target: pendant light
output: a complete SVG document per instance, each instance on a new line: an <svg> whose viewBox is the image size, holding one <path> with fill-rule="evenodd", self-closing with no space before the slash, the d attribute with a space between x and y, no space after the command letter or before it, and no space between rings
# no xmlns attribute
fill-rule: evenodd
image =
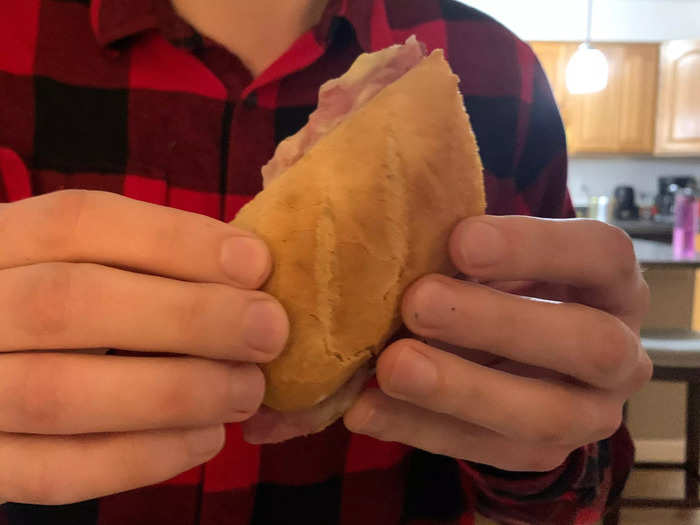
<svg viewBox="0 0 700 525"><path fill-rule="evenodd" d="M609 67L607 59L603 53L591 45L591 35L593 4L593 0L588 0L587 36L585 42L581 44L568 63L566 71L566 82L569 92L573 94L583 94L599 92L607 88L609 73Z"/></svg>

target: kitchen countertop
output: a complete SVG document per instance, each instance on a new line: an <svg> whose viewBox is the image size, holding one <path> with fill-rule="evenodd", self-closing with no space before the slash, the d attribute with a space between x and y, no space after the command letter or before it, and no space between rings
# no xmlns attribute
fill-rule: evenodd
<svg viewBox="0 0 700 525"><path fill-rule="evenodd" d="M610 223L619 227L631 235L640 234L671 234L673 229L673 223L648 220L635 220L619 221L615 220Z"/></svg>
<svg viewBox="0 0 700 525"><path fill-rule="evenodd" d="M685 259L678 259L674 257L672 245L664 243L638 239L633 239L634 248L637 258L642 265L647 266L681 266L700 267L700 257L697 253L693 258Z"/></svg>

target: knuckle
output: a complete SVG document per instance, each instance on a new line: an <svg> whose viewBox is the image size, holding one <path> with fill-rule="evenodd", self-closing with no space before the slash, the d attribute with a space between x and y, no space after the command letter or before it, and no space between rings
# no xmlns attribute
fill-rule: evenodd
<svg viewBox="0 0 700 525"><path fill-rule="evenodd" d="M604 417L599 434L595 439L596 441L606 439L615 434L622 424L622 406L620 406L615 409L610 411L610 413Z"/></svg>
<svg viewBox="0 0 700 525"><path fill-rule="evenodd" d="M161 424L183 423L200 425L226 421L231 422L248 418L260 407L264 393L264 377L258 366L246 363L228 365L197 358L182 358L178 364L186 365L174 367L172 375L154 395L154 413L158 413ZM201 384L207 384L206 390L201 388Z"/></svg>
<svg viewBox="0 0 700 525"><path fill-rule="evenodd" d="M81 236L78 231L80 225L84 220L92 192L88 190L74 189L56 191L46 200L47 206L45 210L45 227L38 232L40 244L44 250L52 254L65 253L70 254L76 243L81 241Z"/></svg>
<svg viewBox="0 0 700 525"><path fill-rule="evenodd" d="M27 481L27 485L18 489L23 502L44 505L63 505L71 502L71 495L68 493L69 487L62 478L61 473L54 468L51 461L47 458L39 455L33 460L33 466L29 468L27 472L32 474L23 478Z"/></svg>
<svg viewBox="0 0 700 525"><path fill-rule="evenodd" d="M598 344L594 345L589 354L589 362L596 376L603 379L608 384L613 384L629 373L628 367L638 351L639 341L636 335L619 319L610 315L606 315L598 322Z"/></svg>
<svg viewBox="0 0 700 525"><path fill-rule="evenodd" d="M172 215L169 220L153 226L157 229L154 238L158 241L151 244L152 251L149 255L150 260L161 260L164 254L173 254L182 253L183 247L186 243L187 237L194 233L190 221L175 209L165 210Z"/></svg>
<svg viewBox="0 0 700 525"><path fill-rule="evenodd" d="M216 388L218 381L207 381L207 392L196 386L198 382L194 379L192 373L193 367L185 366L171 367L171 375L169 380L162 383L160 388L153 395L154 414L158 414L159 419L166 424L176 421L182 421L188 416L207 416L201 412L203 407L205 411L211 410L210 403L202 402L205 395L210 400L212 399L206 394ZM187 365L188 358L182 358L183 363L177 363Z"/></svg>
<svg viewBox="0 0 700 525"><path fill-rule="evenodd" d="M178 294L178 299L171 302L171 318L178 332L178 339L185 342L201 339L201 335L205 328L205 320L215 312L218 301L214 301L218 293L214 290L219 288L218 285L199 283L191 283L191 292ZM231 308L226 308L222 311L227 311Z"/></svg>
<svg viewBox="0 0 700 525"><path fill-rule="evenodd" d="M618 227L607 224L603 224L609 239L608 244L611 256L611 260L616 262L614 279L628 279L634 276L638 270L638 266L633 243L629 235L625 231Z"/></svg>
<svg viewBox="0 0 700 525"><path fill-rule="evenodd" d="M57 431L64 414L68 411L68 402L62 389L60 379L66 375L62 372L61 360L54 356L47 354L30 355L24 362L23 378L18 400L18 423L24 432L42 432L48 429Z"/></svg>
<svg viewBox="0 0 700 525"><path fill-rule="evenodd" d="M171 302L170 320L176 325L177 339L186 348L188 342L196 341L202 355L221 354L228 356L233 352L239 357L249 359L258 359L259 355L241 355L242 346L241 340L246 306L258 300L275 300L270 295L260 291L243 291L227 285L211 283L191 283L195 288L185 293L179 294L177 299Z"/></svg>
<svg viewBox="0 0 700 525"><path fill-rule="evenodd" d="M653 378L654 366L652 361L647 352L640 346L639 350L640 352L640 361L638 371L638 380L636 385L637 389L641 388L649 382Z"/></svg>
<svg viewBox="0 0 700 525"><path fill-rule="evenodd" d="M632 242L630 236L622 229L609 223L599 223L600 227L603 228L607 235L611 246L620 250L620 253L634 256L634 251Z"/></svg>
<svg viewBox="0 0 700 525"><path fill-rule="evenodd" d="M12 469L0 472L0 503L13 502L24 504L45 505L63 505L77 500L75 494L71 494L72 486L66 479L65 469L58 468L56 464L56 456L44 453L37 453L24 456L20 474L15 471L11 476ZM23 441L31 440L27 449L36 449L32 442L34 438L27 436L21 436L12 440L17 444L24 445Z"/></svg>
<svg viewBox="0 0 700 525"><path fill-rule="evenodd" d="M69 263L44 263L31 268L24 279L17 284L15 317L17 321L17 325L22 327L27 334L40 338L51 337L66 332L71 324L71 305L76 279L76 265Z"/></svg>
<svg viewBox="0 0 700 525"><path fill-rule="evenodd" d="M553 441L557 436L550 422L543 423L539 417L525 422L521 427L521 434L525 441L530 442L545 442L545 443Z"/></svg>
<svg viewBox="0 0 700 525"><path fill-rule="evenodd" d="M577 400L576 404L580 433L565 442L570 445L579 446L608 438L616 432L622 423L622 402L611 398L606 394L596 393Z"/></svg>
<svg viewBox="0 0 700 525"><path fill-rule="evenodd" d="M569 426L565 420L559 419L553 424L550 422L543 422L531 425L527 431L528 433L528 441L546 444L553 444L562 441L568 430Z"/></svg>
<svg viewBox="0 0 700 525"><path fill-rule="evenodd" d="M566 442L570 436L574 433L578 425L572 410L565 410L572 407L569 403L566 407L562 407L557 409L553 408L540 416L535 416L531 413L531 418L524 423L523 428L523 434L526 441L532 443L537 443L549 446Z"/></svg>

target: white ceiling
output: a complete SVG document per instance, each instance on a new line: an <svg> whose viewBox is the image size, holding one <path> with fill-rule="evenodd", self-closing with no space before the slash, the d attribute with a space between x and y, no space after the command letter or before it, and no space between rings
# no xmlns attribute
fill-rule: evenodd
<svg viewBox="0 0 700 525"><path fill-rule="evenodd" d="M700 0L594 0L592 39L602 41L660 41L676 39L700 39ZM525 40L564 40L579 41L585 38L588 0L460 0L495 17Z"/></svg>

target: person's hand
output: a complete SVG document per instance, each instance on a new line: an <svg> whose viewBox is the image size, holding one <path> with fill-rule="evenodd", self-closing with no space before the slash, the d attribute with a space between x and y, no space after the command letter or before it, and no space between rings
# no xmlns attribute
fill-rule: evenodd
<svg viewBox="0 0 700 525"><path fill-rule="evenodd" d="M450 240L450 255L455 265L471 282L435 275L418 280L405 294L402 311L405 324L427 342L404 338L390 345L379 357L376 374L380 388L365 391L345 416L345 425L352 431L511 471L548 471L562 464L574 449L610 436L619 428L624 401L651 379L652 365L639 340L640 325L649 303L649 292L635 258L632 243L622 231L599 222L584 220L548 220L523 217L485 217L468 219L458 224Z"/></svg>
<svg viewBox="0 0 700 525"><path fill-rule="evenodd" d="M107 192L67 190L0 206L0 482L0 500L36 504L64 504L158 483L216 456L224 441L223 422L238 422L251 416L261 403L265 379L256 363L270 361L283 349L288 333L288 320L279 302L256 289L271 271L271 257L264 243L247 233L205 216L140 202ZM110 348L138 352L138 357L118 355L86 355L65 350Z"/></svg>

